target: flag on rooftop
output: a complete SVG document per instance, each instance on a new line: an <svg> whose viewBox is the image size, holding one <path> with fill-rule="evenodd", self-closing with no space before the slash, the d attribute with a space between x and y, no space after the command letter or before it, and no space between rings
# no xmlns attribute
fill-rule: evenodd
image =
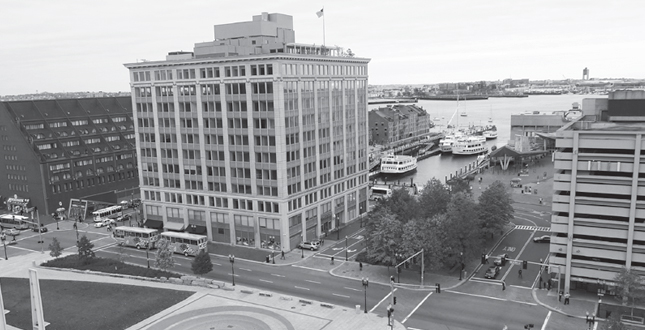
<svg viewBox="0 0 645 330"><path fill-rule="evenodd" d="M323 16L324 12L324 8L320 10L321 11L316 12L317 17L319 18Z"/></svg>

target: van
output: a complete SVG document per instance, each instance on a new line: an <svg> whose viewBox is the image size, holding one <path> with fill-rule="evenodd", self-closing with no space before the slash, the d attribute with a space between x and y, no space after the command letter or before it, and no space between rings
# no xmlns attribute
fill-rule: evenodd
<svg viewBox="0 0 645 330"><path fill-rule="evenodd" d="M392 195L392 189L385 187L372 187L371 190L371 194L370 199L375 200L379 200L391 197Z"/></svg>

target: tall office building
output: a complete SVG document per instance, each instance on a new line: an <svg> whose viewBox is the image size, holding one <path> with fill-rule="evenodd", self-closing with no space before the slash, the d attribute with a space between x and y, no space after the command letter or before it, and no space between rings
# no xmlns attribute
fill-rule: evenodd
<svg viewBox="0 0 645 330"><path fill-rule="evenodd" d="M262 13L251 21L214 26L215 41L195 44L194 52L170 52L165 60L125 64L130 72L140 175L140 184L147 226L206 234L211 241L279 250L290 250L303 240L315 239L356 218L367 210L368 154L367 99L368 59L357 58L340 48L295 43L292 16Z"/></svg>
<svg viewBox="0 0 645 330"><path fill-rule="evenodd" d="M138 183L134 129L130 97L103 97L97 98L62 99L0 102L0 139L2 146L0 153L0 201L15 213L34 206L42 213L50 214L59 209L65 209L65 216L85 218L84 209L72 208L69 200L80 199L109 203L117 203L117 192L129 196Z"/></svg>
<svg viewBox="0 0 645 330"><path fill-rule="evenodd" d="M613 281L621 268L625 267L640 275L645 275L645 174L645 91L617 91L611 93L607 99L583 99L583 117L565 126L557 132L551 230L553 234L550 245L550 272L562 274L565 292L575 288L607 290L610 295L615 287Z"/></svg>

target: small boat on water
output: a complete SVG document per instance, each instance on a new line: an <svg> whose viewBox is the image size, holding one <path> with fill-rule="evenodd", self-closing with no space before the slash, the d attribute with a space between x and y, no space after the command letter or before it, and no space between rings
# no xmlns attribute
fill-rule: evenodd
<svg viewBox="0 0 645 330"><path fill-rule="evenodd" d="M487 125L484 131L483 132L483 136L487 139L496 139L498 134L496 133L498 133L495 125Z"/></svg>
<svg viewBox="0 0 645 330"><path fill-rule="evenodd" d="M402 174L407 173L413 171L417 169L417 158L413 156L389 154L381 159L381 163L380 170L382 174Z"/></svg>
<svg viewBox="0 0 645 330"><path fill-rule="evenodd" d="M469 136L455 140L457 141L452 145L452 151L453 155L477 155L488 152L488 148L483 144L486 143L481 138L473 136Z"/></svg>

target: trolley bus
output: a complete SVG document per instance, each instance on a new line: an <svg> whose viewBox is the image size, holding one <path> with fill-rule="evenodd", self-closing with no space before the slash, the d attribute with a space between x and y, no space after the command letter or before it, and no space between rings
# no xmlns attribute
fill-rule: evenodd
<svg viewBox="0 0 645 330"><path fill-rule="evenodd" d="M33 222L29 221L29 218L25 216L9 214L0 215L0 228L4 229L7 228L13 228L19 230L25 230L30 228Z"/></svg>
<svg viewBox="0 0 645 330"><path fill-rule="evenodd" d="M136 227L120 226L113 229L112 236L118 245L136 247L137 249L146 248L154 248L155 244L159 237L159 233L157 229L142 228Z"/></svg>
<svg viewBox="0 0 645 330"><path fill-rule="evenodd" d="M122 215L122 207L120 206L112 206L92 212L94 222L102 222L106 220L113 219L114 219Z"/></svg>
<svg viewBox="0 0 645 330"><path fill-rule="evenodd" d="M187 256L191 255L194 256L198 254L199 250L203 250L207 252L207 243L208 239L207 236L191 234L187 233L179 232L162 232L160 235L160 239L167 239L170 243L170 248L173 252L183 254Z"/></svg>

